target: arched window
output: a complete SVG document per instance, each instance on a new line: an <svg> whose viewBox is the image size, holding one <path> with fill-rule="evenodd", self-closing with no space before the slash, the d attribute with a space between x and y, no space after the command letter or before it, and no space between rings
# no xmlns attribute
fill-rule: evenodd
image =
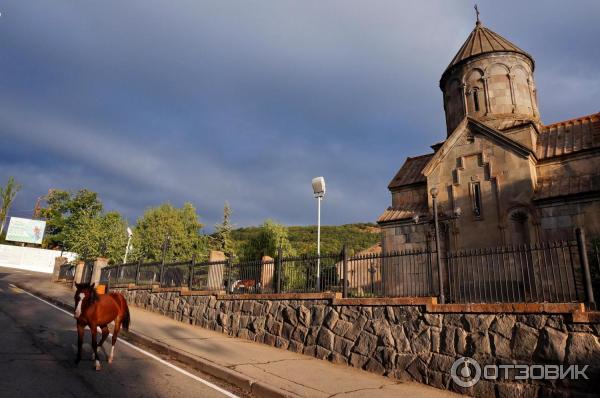
<svg viewBox="0 0 600 398"><path fill-rule="evenodd" d="M484 111L485 104L482 96L484 93L483 88L484 82L483 80L484 74L482 70L475 68L468 72L465 79L466 91L467 96L466 96L468 111L470 114L476 113L478 114Z"/></svg>
<svg viewBox="0 0 600 398"><path fill-rule="evenodd" d="M482 194L481 189L480 182L472 182L470 185L470 190L473 213L476 218L482 218Z"/></svg>

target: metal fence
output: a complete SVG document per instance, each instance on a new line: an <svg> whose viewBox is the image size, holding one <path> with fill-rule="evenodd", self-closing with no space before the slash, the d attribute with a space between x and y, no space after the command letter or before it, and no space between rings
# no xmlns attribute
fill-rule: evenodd
<svg viewBox="0 0 600 398"><path fill-rule="evenodd" d="M448 253L447 264L449 284L448 288L450 301L463 303L468 302L564 302L585 301L583 286L581 282L581 272L577 242L553 242L528 245L469 250Z"/></svg>
<svg viewBox="0 0 600 398"><path fill-rule="evenodd" d="M337 292L341 292L342 288L341 281L342 277L338 270L343 259L341 254L321 254L323 255L301 256L287 258L283 258L281 262L281 291L286 292L318 292L322 291Z"/></svg>
<svg viewBox="0 0 600 398"><path fill-rule="evenodd" d="M62 265L61 265L59 269L58 279L60 280L64 280L70 282L74 281L75 271L75 265L71 263L66 263Z"/></svg>
<svg viewBox="0 0 600 398"><path fill-rule="evenodd" d="M355 256L347 260L347 278L342 277L343 270L338 267L340 279L348 279L347 292L349 297L407 297L434 296L438 294L439 288L437 281L437 264L434 251L409 250L386 253L374 253Z"/></svg>
<svg viewBox="0 0 600 398"><path fill-rule="evenodd" d="M340 292L346 297L434 297L443 295L449 303L576 302L590 301L591 283L586 275L584 241L565 241L481 249L463 250L443 253L438 265L436 252L430 249L368 254L348 256L345 249L340 253L309 256L285 257L280 255L268 260L239 260L235 262L231 259L215 262L198 262L194 260L172 263L132 263L116 265L104 268L101 274L101 282L110 285L119 284L158 285L162 287L186 287L191 290L220 291L230 294Z"/></svg>
<svg viewBox="0 0 600 398"><path fill-rule="evenodd" d="M80 283L90 283L92 278L93 271L94 265L94 261L89 260L84 262L82 273L80 281L82 282Z"/></svg>

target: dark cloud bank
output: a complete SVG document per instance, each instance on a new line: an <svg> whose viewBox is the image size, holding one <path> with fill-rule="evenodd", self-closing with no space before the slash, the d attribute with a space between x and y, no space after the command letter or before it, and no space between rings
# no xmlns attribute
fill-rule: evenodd
<svg viewBox="0 0 600 398"><path fill-rule="evenodd" d="M406 157L427 152L429 145L444 138L444 114L437 80L472 28L475 20L471 2L329 1L110 1L99 2L45 1L2 1L0 10L0 181L12 174L25 185L15 204L13 215L29 216L36 198L51 188L75 189L83 186L98 191L108 208L120 211L133 223L146 207L169 201L177 206L191 200L209 228L220 219L224 200L231 202L237 226L257 224L269 217L287 224L312 224L316 215L309 182L313 176L325 175L329 191L322 210L325 225L373 220L390 203L386 185ZM600 111L599 2L500 2L480 1L483 23L534 55L542 116L545 123Z"/></svg>

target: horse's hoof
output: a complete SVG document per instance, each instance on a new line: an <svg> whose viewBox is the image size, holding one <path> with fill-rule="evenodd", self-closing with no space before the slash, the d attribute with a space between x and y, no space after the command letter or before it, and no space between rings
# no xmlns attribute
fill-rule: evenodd
<svg viewBox="0 0 600 398"><path fill-rule="evenodd" d="M96 371L100 371L101 370L101 366L99 362L98 361L95 365L95 369Z"/></svg>
<svg viewBox="0 0 600 398"><path fill-rule="evenodd" d="M112 364L113 360L113 358L111 357L108 358L108 363L111 364Z"/></svg>

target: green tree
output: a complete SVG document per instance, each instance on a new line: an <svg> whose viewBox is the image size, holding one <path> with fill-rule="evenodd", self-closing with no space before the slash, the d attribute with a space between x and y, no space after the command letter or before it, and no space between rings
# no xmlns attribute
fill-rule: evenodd
<svg viewBox="0 0 600 398"><path fill-rule="evenodd" d="M218 250L228 254L235 255L234 245L231 234L232 234L233 227L230 221L231 214L232 212L231 208L227 202L225 202L223 212L223 221L215 226L215 230L213 242L212 246L216 250Z"/></svg>
<svg viewBox="0 0 600 398"><path fill-rule="evenodd" d="M278 248L281 244L283 255L285 257L296 255L288 239L288 228L269 219L259 227L259 231L248 240L242 244L241 250L243 258L247 259L256 260L260 259L264 256L276 257Z"/></svg>
<svg viewBox="0 0 600 398"><path fill-rule="evenodd" d="M40 210L40 216L46 219L46 229L44 241L44 246L52 248L57 247L65 248L65 235L70 233L69 229L74 227L79 223L79 219L83 217L92 218L99 216L102 212L103 206L96 193L86 189L82 189L74 193L62 190L51 190L45 198L46 206Z"/></svg>
<svg viewBox="0 0 600 398"><path fill-rule="evenodd" d="M0 235L4 229L5 224L8 213L16 195L20 190L22 186L16 182L12 176L10 176L5 186L3 187L0 186Z"/></svg>
<svg viewBox="0 0 600 398"><path fill-rule="evenodd" d="M68 228L64 232L64 244L66 249L78 253L80 258L85 260L100 257L107 257L111 263L119 263L122 261L127 241L127 224L117 212L110 212L100 215L96 215L89 211L83 211L79 216L70 223Z"/></svg>
<svg viewBox="0 0 600 398"><path fill-rule="evenodd" d="M182 208L176 208L169 204L163 204L157 207L147 209L144 214L136 223L132 240L132 258L142 258L152 261L160 261L162 257L162 248L166 238L169 237L169 242L166 254L167 261L188 260L195 254L199 258L204 258L208 252L208 242L205 236L200 234L201 224L195 209L191 203L185 203Z"/></svg>

